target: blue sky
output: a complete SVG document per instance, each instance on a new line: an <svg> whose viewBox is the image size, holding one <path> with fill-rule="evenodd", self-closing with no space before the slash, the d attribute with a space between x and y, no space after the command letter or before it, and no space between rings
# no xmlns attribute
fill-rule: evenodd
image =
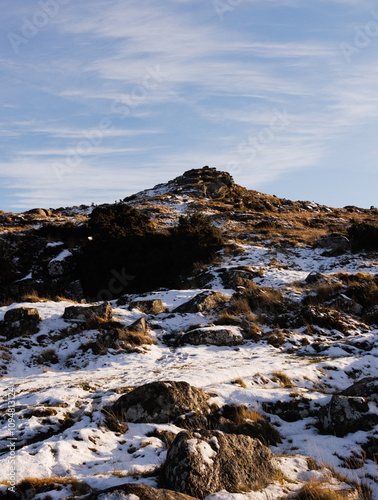
<svg viewBox="0 0 378 500"><path fill-rule="evenodd" d="M335 207L350 204L366 207L378 204L378 139L378 5L370 0L15 0L4 4L1 12L0 163L0 209L17 212L36 207L55 207L116 201L135 192L169 180L189 169L208 165L231 172L236 182L248 188L291 199L312 200Z"/></svg>

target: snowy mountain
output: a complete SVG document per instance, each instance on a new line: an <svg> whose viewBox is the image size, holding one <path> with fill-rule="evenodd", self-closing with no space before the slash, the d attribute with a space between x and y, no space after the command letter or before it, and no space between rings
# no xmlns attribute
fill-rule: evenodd
<svg viewBox="0 0 378 500"><path fill-rule="evenodd" d="M23 214L0 213L0 358L2 402L1 407L1 493L4 498L50 498L250 500L275 499L378 499L377 441L378 407L378 342L377 209L323 207L313 202L285 200L239 187L228 173L204 167L132 196L113 206L39 209ZM114 222L119 212L140 218L131 230ZM202 229L188 225L187 220L200 220ZM195 262L193 251L204 257Z"/></svg>

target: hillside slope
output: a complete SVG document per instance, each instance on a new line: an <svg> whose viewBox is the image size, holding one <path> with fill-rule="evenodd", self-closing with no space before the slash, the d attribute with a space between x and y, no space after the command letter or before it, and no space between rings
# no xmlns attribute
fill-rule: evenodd
<svg viewBox="0 0 378 500"><path fill-rule="evenodd" d="M25 214L2 214L1 229L0 386L3 395L0 455L3 498L88 498L246 500L303 498L356 499L378 498L377 466L378 382L378 262L374 242L378 211L348 207L337 209L306 202L294 202L251 191L236 185L229 174L205 167L184 173L179 178L127 198L122 202L149 215L156 231L167 235L183 216L199 212L207 216L229 241L207 263L199 262L177 279L177 286L133 292L133 268L113 268L108 287L101 290L98 302L89 302L80 280L79 257L93 238L86 225L93 207L78 207ZM257 457L260 465L255 469L251 466Z"/></svg>

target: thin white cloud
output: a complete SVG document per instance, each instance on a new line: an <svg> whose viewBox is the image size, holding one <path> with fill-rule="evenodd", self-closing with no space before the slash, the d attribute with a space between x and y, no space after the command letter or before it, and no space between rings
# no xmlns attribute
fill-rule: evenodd
<svg viewBox="0 0 378 500"><path fill-rule="evenodd" d="M100 123L98 127L85 128L81 129L67 128L43 127L30 127L30 132L40 134L45 134L55 138L72 139L85 139L86 137L101 131ZM122 137L129 137L141 135L157 134L162 131L157 129L156 130L140 129L141 130L124 129L110 128L114 126L110 122L110 127L103 129L103 136L107 138Z"/></svg>
<svg viewBox="0 0 378 500"><path fill-rule="evenodd" d="M73 204L114 202L140 189L149 188L156 179L156 185L161 174L154 167L148 166L131 169L126 169L124 165L104 169L102 165L98 165L92 161L84 159L78 167L58 177L53 163L49 160L18 159L11 162L0 163L0 170L9 188L16 191L14 209L23 210L31 207L40 206L51 207L68 206Z"/></svg>
<svg viewBox="0 0 378 500"><path fill-rule="evenodd" d="M41 157L46 156L50 157L52 156L56 156L64 158L71 152L69 148L59 149L47 149L31 150L26 150L19 152L20 156L28 156L32 157L37 156ZM112 155L125 153L145 151L145 148L123 148L101 147L94 147L92 155L98 156L101 155Z"/></svg>
<svg viewBox="0 0 378 500"><path fill-rule="evenodd" d="M282 5L296 7L316 5L310 0L245 0L234 10L233 23L220 22L210 6L196 2L197 9L180 8L181 0L157 3L142 0L114 1L94 0L90 2L71 3L48 28L78 50L56 52L56 57L44 61L33 55L23 62L22 73L31 77L26 88L45 95L34 109L46 112L46 122L39 115L33 120L15 120L9 124L1 123L0 136L22 134L26 139L42 136L46 145L18 146L10 156L14 160L0 165L2 178L21 194L21 204L44 200L52 206L83 195L99 198L98 190L105 189L120 193L122 181L134 190L163 181L188 169L206 164L226 169L238 164L237 178L246 185L252 178L254 187L280 177L283 173L313 167L321 163L335 140L353 128L360 129L378 118L377 70L362 56L348 66L344 60L335 35L329 26L321 33L303 34L293 26L292 42L272 29L259 37L251 20L250 32L236 30L235 20L258 6L260 13ZM70 176L64 176L61 185L51 173L51 157L64 157L68 148L97 130L96 125L107 116L115 126L103 135L110 141L94 149L93 156L116 155L111 163L85 159ZM239 152L239 145L266 127L275 108L287 108L292 124L252 160ZM132 138L162 134L162 151L150 147L134 161L117 165L120 154L126 159L141 152L139 147L132 147ZM345 5L349 13L344 26L353 27L352 10L360 12L372 2L349 0L326 0ZM114 103L127 105L133 99L130 109L130 128L121 128L114 110ZM190 122L187 129L188 141L197 140L189 148L184 147L185 138L176 134L175 123L185 131L185 120ZM62 106L56 111L66 117L60 121L46 111L52 99ZM146 79L158 68L159 78L152 87L146 88ZM121 138L130 139L131 147L122 147ZM141 180L136 165L149 175ZM7 61L7 69L18 67L15 61ZM91 127L81 129L77 123L94 123ZM65 113L65 102L71 108Z"/></svg>

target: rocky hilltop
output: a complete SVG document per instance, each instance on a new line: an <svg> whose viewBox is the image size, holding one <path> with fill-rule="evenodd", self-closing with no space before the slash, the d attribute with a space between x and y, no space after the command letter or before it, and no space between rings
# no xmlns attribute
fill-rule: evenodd
<svg viewBox="0 0 378 500"><path fill-rule="evenodd" d="M247 243L258 242L274 246L319 245L331 251L349 250L348 229L353 222L374 224L378 216L378 209L368 210L350 206L340 209L331 208L311 202L287 200L246 189L236 184L230 174L218 171L214 168L192 169L169 182L126 198L123 202L150 216L157 230L166 230L176 224L180 216L197 212L205 214L229 238ZM22 214L0 213L0 300L18 299L34 292L47 296L59 296L78 301L88 300L88 293L82 288L79 258L90 237L86 224L94 207L81 206L68 208L50 209L34 209Z"/></svg>
<svg viewBox="0 0 378 500"><path fill-rule="evenodd" d="M236 196L243 190L240 186L235 185L233 178L229 173L218 171L216 169L205 166L201 169L193 169L186 172L182 175L170 181L166 184L160 184L156 186L150 191L148 189L147 193L158 192L176 194L189 194L197 198L224 199L232 200Z"/></svg>
<svg viewBox="0 0 378 500"><path fill-rule="evenodd" d="M287 200L239 187L228 173L207 167L189 171L167 183L138 193L114 205L33 210L22 214L0 213L0 388L2 392L0 444L1 490L2 498L169 500L303 500L378 499L377 465L378 391L378 312L377 209L331 208L312 202Z"/></svg>

